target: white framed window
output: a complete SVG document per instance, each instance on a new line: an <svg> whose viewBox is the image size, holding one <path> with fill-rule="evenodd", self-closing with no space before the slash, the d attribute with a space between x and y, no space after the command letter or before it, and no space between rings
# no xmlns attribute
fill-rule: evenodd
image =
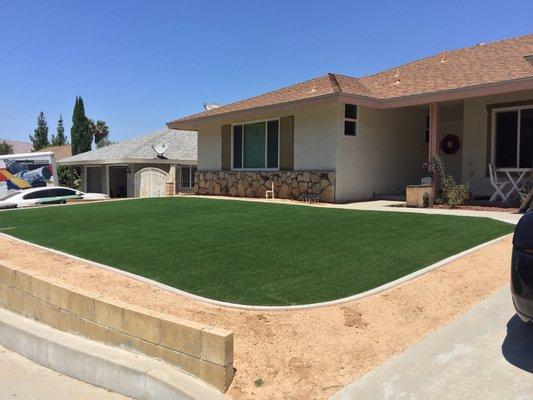
<svg viewBox="0 0 533 400"><path fill-rule="evenodd" d="M272 119L268 120L256 121L232 125L232 169L239 170L275 170L279 169L279 119Z"/></svg>
<svg viewBox="0 0 533 400"><path fill-rule="evenodd" d="M344 107L344 136L350 136L357 137L357 105L345 104Z"/></svg>
<svg viewBox="0 0 533 400"><path fill-rule="evenodd" d="M533 168L533 104L528 106L493 109L492 120L492 157L493 163L496 168Z"/></svg>
<svg viewBox="0 0 533 400"><path fill-rule="evenodd" d="M196 187L195 186L195 174L197 170L197 166L195 165L180 165L180 188L188 189Z"/></svg>

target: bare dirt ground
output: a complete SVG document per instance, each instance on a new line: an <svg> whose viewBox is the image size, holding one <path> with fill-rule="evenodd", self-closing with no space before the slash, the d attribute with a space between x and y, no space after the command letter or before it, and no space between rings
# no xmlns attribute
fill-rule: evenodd
<svg viewBox="0 0 533 400"><path fill-rule="evenodd" d="M225 328L235 333L235 353L234 364L238 372L227 394L236 399L325 399L364 373L417 342L508 282L511 247L511 239L507 238L416 279L373 296L339 305L315 309L275 312L261 312L223 308L191 300L138 281L14 241L0 236L0 263L31 271L54 281L149 309Z"/></svg>
<svg viewBox="0 0 533 400"><path fill-rule="evenodd" d="M504 206L506 207L500 206L480 205L472 204L467 204L458 206L452 208L446 205L433 205L433 208L450 209L468 210L473 211L492 211L499 212L518 213L519 208L515 206Z"/></svg>

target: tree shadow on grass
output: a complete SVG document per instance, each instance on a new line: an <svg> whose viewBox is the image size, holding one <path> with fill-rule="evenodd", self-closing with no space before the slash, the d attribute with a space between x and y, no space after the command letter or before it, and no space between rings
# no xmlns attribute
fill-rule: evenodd
<svg viewBox="0 0 533 400"><path fill-rule="evenodd" d="M533 373L533 324L532 322L525 324L516 314L507 322L507 334L502 345L502 353L505 359L511 364L527 372Z"/></svg>

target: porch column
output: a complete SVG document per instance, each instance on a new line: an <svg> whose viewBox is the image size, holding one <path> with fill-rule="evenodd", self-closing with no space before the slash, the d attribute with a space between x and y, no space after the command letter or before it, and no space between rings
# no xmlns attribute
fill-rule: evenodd
<svg viewBox="0 0 533 400"><path fill-rule="evenodd" d="M87 192L87 167L85 166L81 166L81 189L83 192Z"/></svg>
<svg viewBox="0 0 533 400"><path fill-rule="evenodd" d="M439 107L439 103L435 102L430 104L429 121L429 137L428 156L428 160L430 163L438 153L438 147ZM434 178L432 183L434 191L435 199L437 196L437 178L436 171L431 167L430 171L432 171Z"/></svg>
<svg viewBox="0 0 533 400"><path fill-rule="evenodd" d="M437 147L438 139L439 113L439 103L430 103L429 124L429 151L428 158L430 162L434 156L438 154L438 145Z"/></svg>
<svg viewBox="0 0 533 400"><path fill-rule="evenodd" d="M103 183L104 193L110 196L111 196L110 189L109 169L109 165L104 165L104 172L103 170L104 176Z"/></svg>
<svg viewBox="0 0 533 400"><path fill-rule="evenodd" d="M174 196L176 193L176 189L175 185L176 181L176 165L171 165L167 176L166 189L166 196Z"/></svg>

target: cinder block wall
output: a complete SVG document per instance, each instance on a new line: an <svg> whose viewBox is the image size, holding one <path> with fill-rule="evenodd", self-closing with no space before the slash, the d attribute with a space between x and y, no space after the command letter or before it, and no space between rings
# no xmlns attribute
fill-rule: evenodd
<svg viewBox="0 0 533 400"><path fill-rule="evenodd" d="M182 319L161 315L136 307L83 292L78 289L65 287L50 283L42 278L0 264L0 306L7 309L34 319L60 330L119 347L160 359L199 378L223 392L229 387L234 375L233 360L233 333L225 330Z"/></svg>

